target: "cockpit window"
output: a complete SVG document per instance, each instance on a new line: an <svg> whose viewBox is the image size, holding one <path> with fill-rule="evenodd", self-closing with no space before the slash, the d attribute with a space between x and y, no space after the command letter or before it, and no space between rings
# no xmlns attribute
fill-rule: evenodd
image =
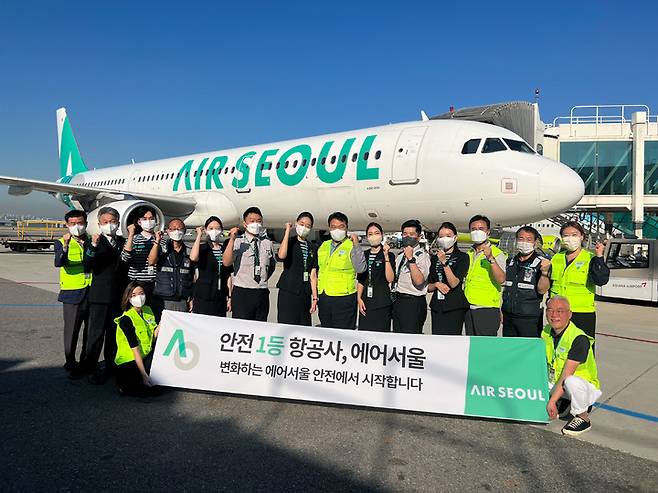
<svg viewBox="0 0 658 493"><path fill-rule="evenodd" d="M483 146L482 153L490 153L502 151L508 150L507 149L500 139L496 138L487 138Z"/></svg>
<svg viewBox="0 0 658 493"><path fill-rule="evenodd" d="M522 152L524 153L535 154L535 152L529 145L522 141L516 140L507 139L503 139L508 146L512 151Z"/></svg>
<svg viewBox="0 0 658 493"><path fill-rule="evenodd" d="M464 154L474 154L476 153L480 143L481 139L471 139L464 143L461 153Z"/></svg>

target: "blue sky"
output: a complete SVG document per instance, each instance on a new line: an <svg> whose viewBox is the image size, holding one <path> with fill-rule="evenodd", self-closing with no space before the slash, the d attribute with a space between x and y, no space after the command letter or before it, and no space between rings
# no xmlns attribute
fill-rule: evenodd
<svg viewBox="0 0 658 493"><path fill-rule="evenodd" d="M66 106L86 164L97 167L246 145L418 118L420 108L433 115L461 107L520 99L532 100L535 86L541 88L540 108L544 122L568 113L575 104L644 103L658 113L655 83L658 78L654 32L658 3L639 1L622 7L612 2L434 2L120 2L28 2L4 0L0 9L0 174L53 180L58 178L55 108ZM51 214L64 209L46 195L34 193L24 198L8 198L5 187L0 187L0 212Z"/></svg>

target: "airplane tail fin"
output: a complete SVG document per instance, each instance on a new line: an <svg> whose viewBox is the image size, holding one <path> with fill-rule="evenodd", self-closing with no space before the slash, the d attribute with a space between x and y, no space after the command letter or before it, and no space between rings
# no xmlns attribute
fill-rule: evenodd
<svg viewBox="0 0 658 493"><path fill-rule="evenodd" d="M58 142L59 150L60 172L60 177L72 176L83 171L88 170L80 153L77 143L73 134L69 119L66 112L66 108L58 108L56 113L57 117Z"/></svg>

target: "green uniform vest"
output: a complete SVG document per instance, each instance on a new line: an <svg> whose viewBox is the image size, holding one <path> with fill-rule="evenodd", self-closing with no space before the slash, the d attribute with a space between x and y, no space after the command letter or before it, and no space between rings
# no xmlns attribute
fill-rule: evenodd
<svg viewBox="0 0 658 493"><path fill-rule="evenodd" d="M83 261L84 251L83 247L73 238L69 241L68 248L66 253L68 261L66 265L60 268L60 290L74 290L86 288L91 285L92 277L92 273L84 273ZM64 246L64 240L60 239L61 244Z"/></svg>
<svg viewBox="0 0 658 493"><path fill-rule="evenodd" d="M146 357L151 352L153 340L154 331L157 325L153 312L147 305L142 308L142 316L132 307L122 314L121 316L114 319L116 326L116 336L117 350L115 360L117 365L134 361L134 355L129 343L124 333L119 324L119 320L124 316L129 317L134 325L136 335L139 342L139 346L142 357Z"/></svg>
<svg viewBox="0 0 658 493"><path fill-rule="evenodd" d="M553 256L551 263L551 280L550 297L560 295L565 297L569 300L572 312L582 313L595 312L595 284L589 281L589 268L591 259L594 255L589 251L582 249L576 258L567 266L566 263L566 252L560 252Z"/></svg>
<svg viewBox="0 0 658 493"><path fill-rule="evenodd" d="M329 296L343 296L352 294L356 292L356 272L352 264L351 257L351 252L353 248L353 242L349 239L345 239L331 254L331 248L332 240L328 240L322 243L318 251L318 294L324 293Z"/></svg>
<svg viewBox="0 0 658 493"><path fill-rule="evenodd" d="M500 308L502 287L496 282L492 272L492 266L483 253L476 260L474 249L468 250L469 262L469 269L466 277L464 281L464 289L466 298L471 305ZM491 244L492 256L496 257L504 252L494 245Z"/></svg>
<svg viewBox="0 0 658 493"><path fill-rule="evenodd" d="M592 349L594 339L570 322L569 325L562 334L556 348L554 348L554 344L551 332L551 327L547 323L542 332L541 337L545 341L550 383L554 384L559 380L573 342L577 336L584 335L589 339L590 345L586 361L577 367L574 375L579 377L589 382L600 390L600 383L598 379L597 367Z"/></svg>

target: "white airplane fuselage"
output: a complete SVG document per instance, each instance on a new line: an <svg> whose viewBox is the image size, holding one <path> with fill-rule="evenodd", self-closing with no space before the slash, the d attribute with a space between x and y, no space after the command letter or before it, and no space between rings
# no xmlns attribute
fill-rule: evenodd
<svg viewBox="0 0 658 493"><path fill-rule="evenodd" d="M263 212L266 225L274 229L295 218L300 211L310 211L316 217L316 228L322 229L329 213L340 210L349 216L351 229L363 229L371 221L379 222L387 231L397 230L405 219L418 218L427 230L435 230L443 221L450 221L463 229L472 215L481 214L489 216L494 224L503 226L526 223L561 213L576 204L583 195L584 185L576 173L565 165L535 154L507 149L483 154L484 141L488 138L523 140L512 132L500 127L476 122L449 120L431 120L402 123L260 145L250 146L147 162L85 171L70 177L70 184L102 187L130 192L138 192L192 199L197 203L193 213L183 219L188 226L201 226L209 215L219 216L227 226L238 224L246 207L259 206ZM462 154L464 143L473 139L481 139L476 153Z"/></svg>

